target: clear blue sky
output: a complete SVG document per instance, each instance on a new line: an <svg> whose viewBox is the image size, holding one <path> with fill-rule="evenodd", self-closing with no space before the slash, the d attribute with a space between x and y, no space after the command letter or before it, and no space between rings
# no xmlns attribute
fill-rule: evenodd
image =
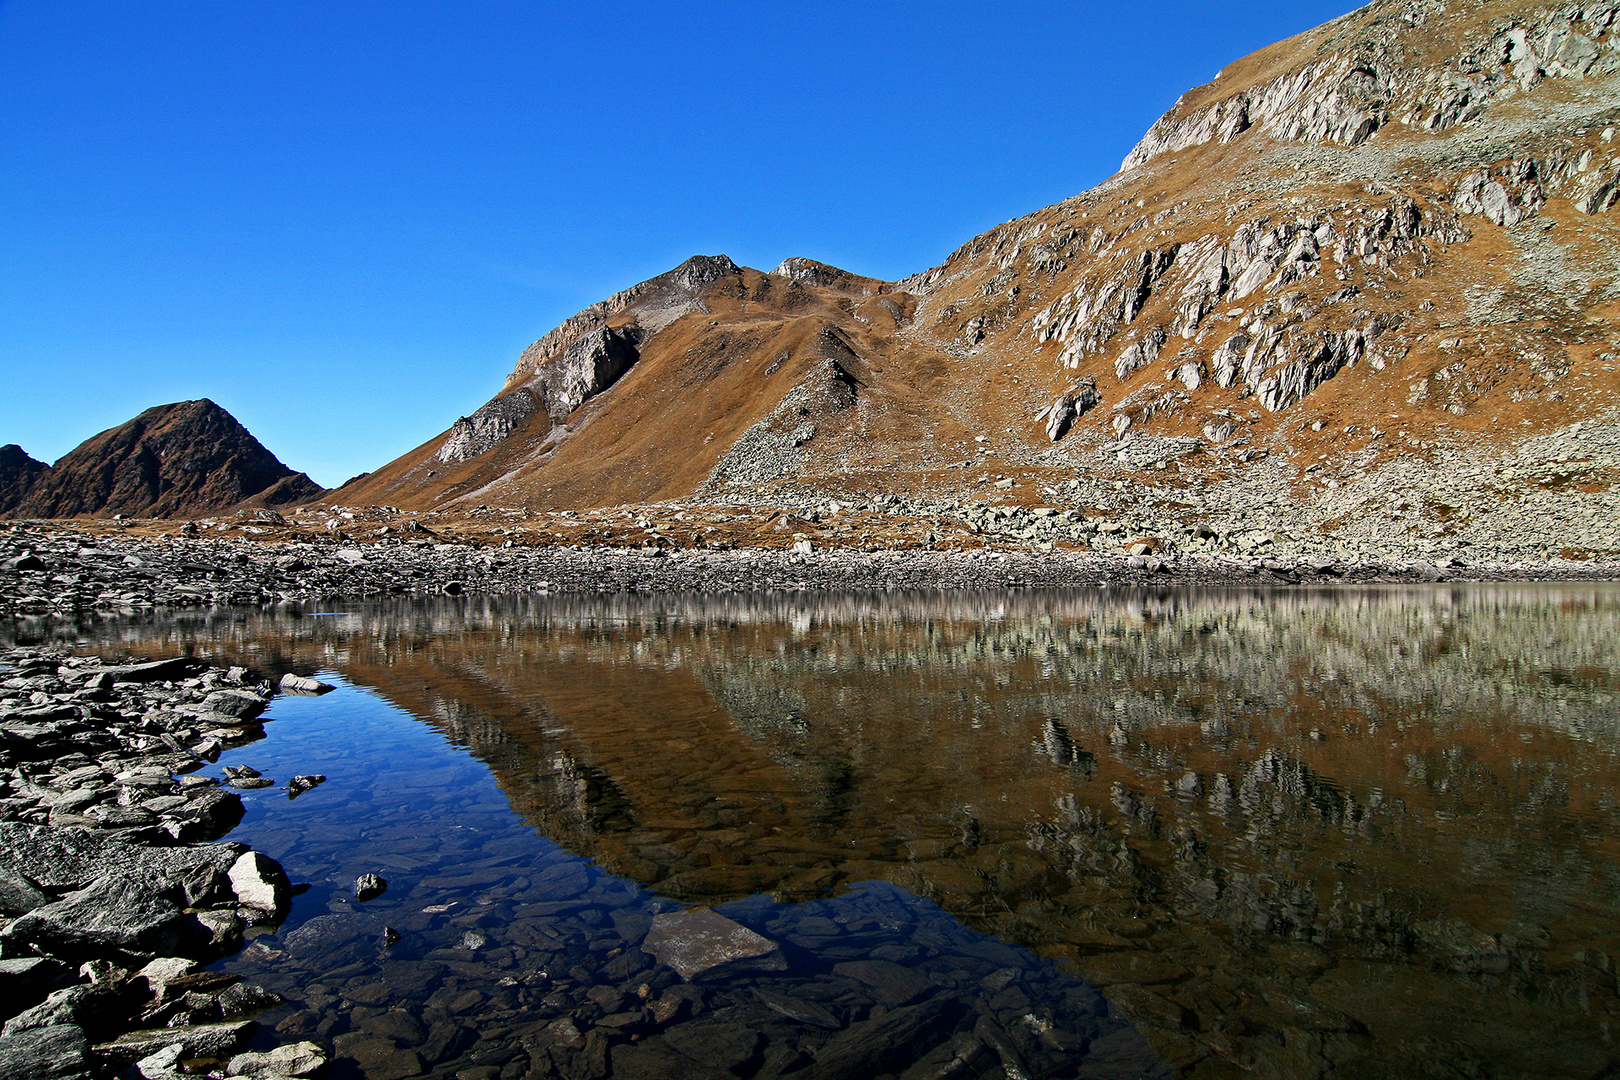
<svg viewBox="0 0 1620 1080"><path fill-rule="evenodd" d="M933 265L975 233L1099 183L1175 98L1242 54L1343 13L1341 3L1241 0L1235 3L588 3L379 0L0 0L0 437L47 461L153 404L208 396L232 412L279 457L327 486L383 464L489 399L525 345L578 309L701 252L765 269L798 254L891 280Z"/></svg>

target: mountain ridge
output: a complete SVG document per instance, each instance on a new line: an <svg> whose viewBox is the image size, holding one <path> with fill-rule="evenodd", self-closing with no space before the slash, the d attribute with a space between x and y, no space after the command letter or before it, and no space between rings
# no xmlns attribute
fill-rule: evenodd
<svg viewBox="0 0 1620 1080"><path fill-rule="evenodd" d="M1384 0L1241 58L1175 103L1103 184L973 237L938 266L889 284L799 259L765 273L703 256L582 311L531 345L486 410L333 496L341 501L451 510L480 503L575 508L694 497L891 492L995 498L989 478L1045 487L1079 478L1139 484L1168 470L1190 490L1271 468L1285 491L1311 466L1347 481L1376 470L1398 438L1512 456L1526 439L1612 410L1613 320L1620 312L1609 209L1620 196L1615 8ZM507 395L551 385L546 408Z"/></svg>

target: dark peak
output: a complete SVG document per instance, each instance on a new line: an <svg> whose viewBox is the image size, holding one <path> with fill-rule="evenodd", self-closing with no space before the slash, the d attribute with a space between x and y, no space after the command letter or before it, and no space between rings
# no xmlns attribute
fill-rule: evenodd
<svg viewBox="0 0 1620 1080"><path fill-rule="evenodd" d="M18 506L43 475L49 472L50 466L31 457L17 444L0 445L0 514L6 513Z"/></svg>
<svg viewBox="0 0 1620 1080"><path fill-rule="evenodd" d="M151 407L123 424L97 434L68 453L38 479L13 511L21 517L46 518L123 513L139 517L180 517L219 511L274 490L279 501L288 502L320 491L307 478L293 472L261 444L226 410L206 398Z"/></svg>
<svg viewBox="0 0 1620 1080"><path fill-rule="evenodd" d="M6 444L0 447L0 469L11 469L36 467L40 469L49 468L46 464L30 457L18 444Z"/></svg>

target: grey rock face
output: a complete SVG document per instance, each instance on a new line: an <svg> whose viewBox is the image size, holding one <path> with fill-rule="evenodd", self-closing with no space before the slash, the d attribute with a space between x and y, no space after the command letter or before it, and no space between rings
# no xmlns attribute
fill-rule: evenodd
<svg viewBox="0 0 1620 1080"><path fill-rule="evenodd" d="M1102 399L1096 388L1094 379L1088 377L1057 398L1036 420L1045 419L1045 429L1048 439L1055 442L1065 434L1072 422L1100 403Z"/></svg>
<svg viewBox="0 0 1620 1080"><path fill-rule="evenodd" d="M507 437L540 409L535 394L528 390L521 390L492 399L468 417L460 418L435 456L437 460L448 463L467 460L487 452Z"/></svg>
<svg viewBox="0 0 1620 1080"><path fill-rule="evenodd" d="M611 386L638 358L637 346L638 336L632 331L601 327L582 336L570 345L554 360L539 371L529 384L540 396L544 409L554 421L563 419L582 403Z"/></svg>
<svg viewBox="0 0 1620 1080"><path fill-rule="evenodd" d="M1340 34L1325 37L1318 51L1321 59L1189 111L1173 109L1155 123L1122 163L1122 171L1133 170L1164 154L1207 143L1228 143L1253 127L1280 141L1359 145L1393 122L1433 133L1479 117L1495 99L1505 99L1545 78L1578 78L1613 69L1615 38L1604 33L1614 13L1612 7L1549 11L1527 25L1506 22L1483 31L1457 55L1435 57L1428 65L1409 64L1393 41L1353 43ZM1401 19L1408 25L1420 25L1425 16L1409 8ZM1482 64L1481 58L1494 58L1499 62Z"/></svg>

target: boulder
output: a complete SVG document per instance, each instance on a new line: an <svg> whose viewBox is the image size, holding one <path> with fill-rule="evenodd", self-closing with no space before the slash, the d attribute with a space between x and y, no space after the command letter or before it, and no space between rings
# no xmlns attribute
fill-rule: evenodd
<svg viewBox="0 0 1620 1080"><path fill-rule="evenodd" d="M278 863L256 851L249 851L242 854L232 866L228 873L232 889L241 905L257 910L278 919L286 914L290 898L290 884L284 871Z"/></svg>
<svg viewBox="0 0 1620 1080"><path fill-rule="evenodd" d="M0 869L0 913L9 914L23 914L49 902L49 897L21 874L7 869Z"/></svg>
<svg viewBox="0 0 1620 1080"><path fill-rule="evenodd" d="M0 822L0 865L28 867L31 880L42 890L80 889L101 877L109 877L174 883L182 890L186 906L195 906L230 896L226 873L246 848L245 844L226 843L181 847L154 847L132 844L102 836L91 830Z"/></svg>
<svg viewBox="0 0 1620 1080"><path fill-rule="evenodd" d="M306 696L315 696L329 692L335 688L330 685L311 678L303 677L289 672L283 675L279 683L279 688L283 694Z"/></svg>
<svg viewBox="0 0 1620 1080"><path fill-rule="evenodd" d="M372 899L383 894L387 888L387 881L376 874L367 873L359 876L354 884L354 895L357 900L364 901Z"/></svg>
<svg viewBox="0 0 1620 1080"><path fill-rule="evenodd" d="M256 718L265 710L266 702L256 694L246 690L236 689L223 689L212 692L205 697L202 703L206 709L229 716L248 720Z"/></svg>
<svg viewBox="0 0 1620 1080"><path fill-rule="evenodd" d="M49 994L72 983L76 977L72 969L63 963L44 957L33 956L0 960L0 1019L5 1019L43 999Z"/></svg>
<svg viewBox="0 0 1620 1080"><path fill-rule="evenodd" d="M140 996L128 983L109 980L103 982L83 983L58 990L48 995L44 1001L17 1014L5 1023L3 1034L9 1036L25 1031L70 1025L83 1029L89 1036L108 1035L119 1029L139 1004Z"/></svg>

